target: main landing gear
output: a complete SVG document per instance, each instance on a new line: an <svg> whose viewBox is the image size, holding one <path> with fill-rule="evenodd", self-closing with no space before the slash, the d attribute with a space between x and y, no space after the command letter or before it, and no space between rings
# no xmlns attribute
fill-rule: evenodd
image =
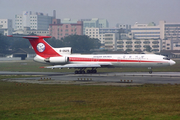
<svg viewBox="0 0 180 120"><path fill-rule="evenodd" d="M87 74L92 73L97 73L97 72L96 68L92 68L91 70L87 70L85 73L85 69L76 70L75 73L76 74L82 74L89 73Z"/></svg>

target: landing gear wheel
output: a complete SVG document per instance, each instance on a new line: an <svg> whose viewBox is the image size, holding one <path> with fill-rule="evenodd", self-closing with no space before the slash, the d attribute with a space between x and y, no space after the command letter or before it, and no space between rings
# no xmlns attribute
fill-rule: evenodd
<svg viewBox="0 0 180 120"><path fill-rule="evenodd" d="M78 71L79 74L82 74L82 71Z"/></svg>
<svg viewBox="0 0 180 120"><path fill-rule="evenodd" d="M148 67L149 71L149 74L152 74L152 67Z"/></svg>
<svg viewBox="0 0 180 120"><path fill-rule="evenodd" d="M97 73L97 70L93 70L93 73Z"/></svg>
<svg viewBox="0 0 180 120"><path fill-rule="evenodd" d="M87 73L97 73L97 70L95 69L91 69L93 70L87 70Z"/></svg>
<svg viewBox="0 0 180 120"><path fill-rule="evenodd" d="M85 74L85 71L83 69L82 74Z"/></svg>
<svg viewBox="0 0 180 120"><path fill-rule="evenodd" d="M76 69L75 74L78 74L78 71Z"/></svg>
<svg viewBox="0 0 180 120"><path fill-rule="evenodd" d="M91 73L91 71L89 70L87 70L87 73Z"/></svg>

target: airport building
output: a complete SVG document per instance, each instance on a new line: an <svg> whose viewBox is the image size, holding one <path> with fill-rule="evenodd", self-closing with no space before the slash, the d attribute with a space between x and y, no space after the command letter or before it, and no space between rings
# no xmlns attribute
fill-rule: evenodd
<svg viewBox="0 0 180 120"><path fill-rule="evenodd" d="M55 10L54 12L54 16L48 16L48 14L41 13L37 12L28 11L24 11L22 12L24 13L15 15L15 30L23 30L25 26L26 27L30 27L31 30L48 30L49 26L49 24L53 23L52 22L52 19L56 18L55 17Z"/></svg>
<svg viewBox="0 0 180 120"><path fill-rule="evenodd" d="M72 35L83 35L83 25L82 21L77 21L77 23L61 23L61 20L59 19L53 19L52 25L51 23L49 26L49 32L50 36L55 37L57 39L61 39L67 36Z"/></svg>
<svg viewBox="0 0 180 120"><path fill-rule="evenodd" d="M12 35L13 29L13 24L11 23L13 23L11 19L0 19L0 33L6 36L7 35Z"/></svg>

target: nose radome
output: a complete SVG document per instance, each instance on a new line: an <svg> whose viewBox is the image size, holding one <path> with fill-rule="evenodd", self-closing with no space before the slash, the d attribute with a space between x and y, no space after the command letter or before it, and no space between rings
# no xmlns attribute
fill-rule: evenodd
<svg viewBox="0 0 180 120"><path fill-rule="evenodd" d="M170 60L170 65L172 65L176 64L176 62L172 60Z"/></svg>

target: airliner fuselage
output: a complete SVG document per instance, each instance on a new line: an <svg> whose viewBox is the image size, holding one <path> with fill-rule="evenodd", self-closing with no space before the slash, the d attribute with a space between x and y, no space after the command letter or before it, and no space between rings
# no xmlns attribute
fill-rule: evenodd
<svg viewBox="0 0 180 120"><path fill-rule="evenodd" d="M102 68L107 67L107 68L116 67L147 67L150 69L150 73L152 73L152 68L155 67L160 67L173 65L176 63L172 60L166 57L161 55L149 54L94 54L86 55L76 54L72 54L72 50L70 47L60 48L54 48L49 45L43 38L50 38L50 36L22 36L22 38L29 39L30 42L33 48L37 55L34 59L35 61L48 64L52 66L46 66L42 68L49 68L53 69L58 68L60 69L65 68L71 68L80 69L75 71L76 75L78 72L79 74L84 73L86 68L92 68L91 70L87 70L87 73L97 73L96 69L98 68Z"/></svg>

